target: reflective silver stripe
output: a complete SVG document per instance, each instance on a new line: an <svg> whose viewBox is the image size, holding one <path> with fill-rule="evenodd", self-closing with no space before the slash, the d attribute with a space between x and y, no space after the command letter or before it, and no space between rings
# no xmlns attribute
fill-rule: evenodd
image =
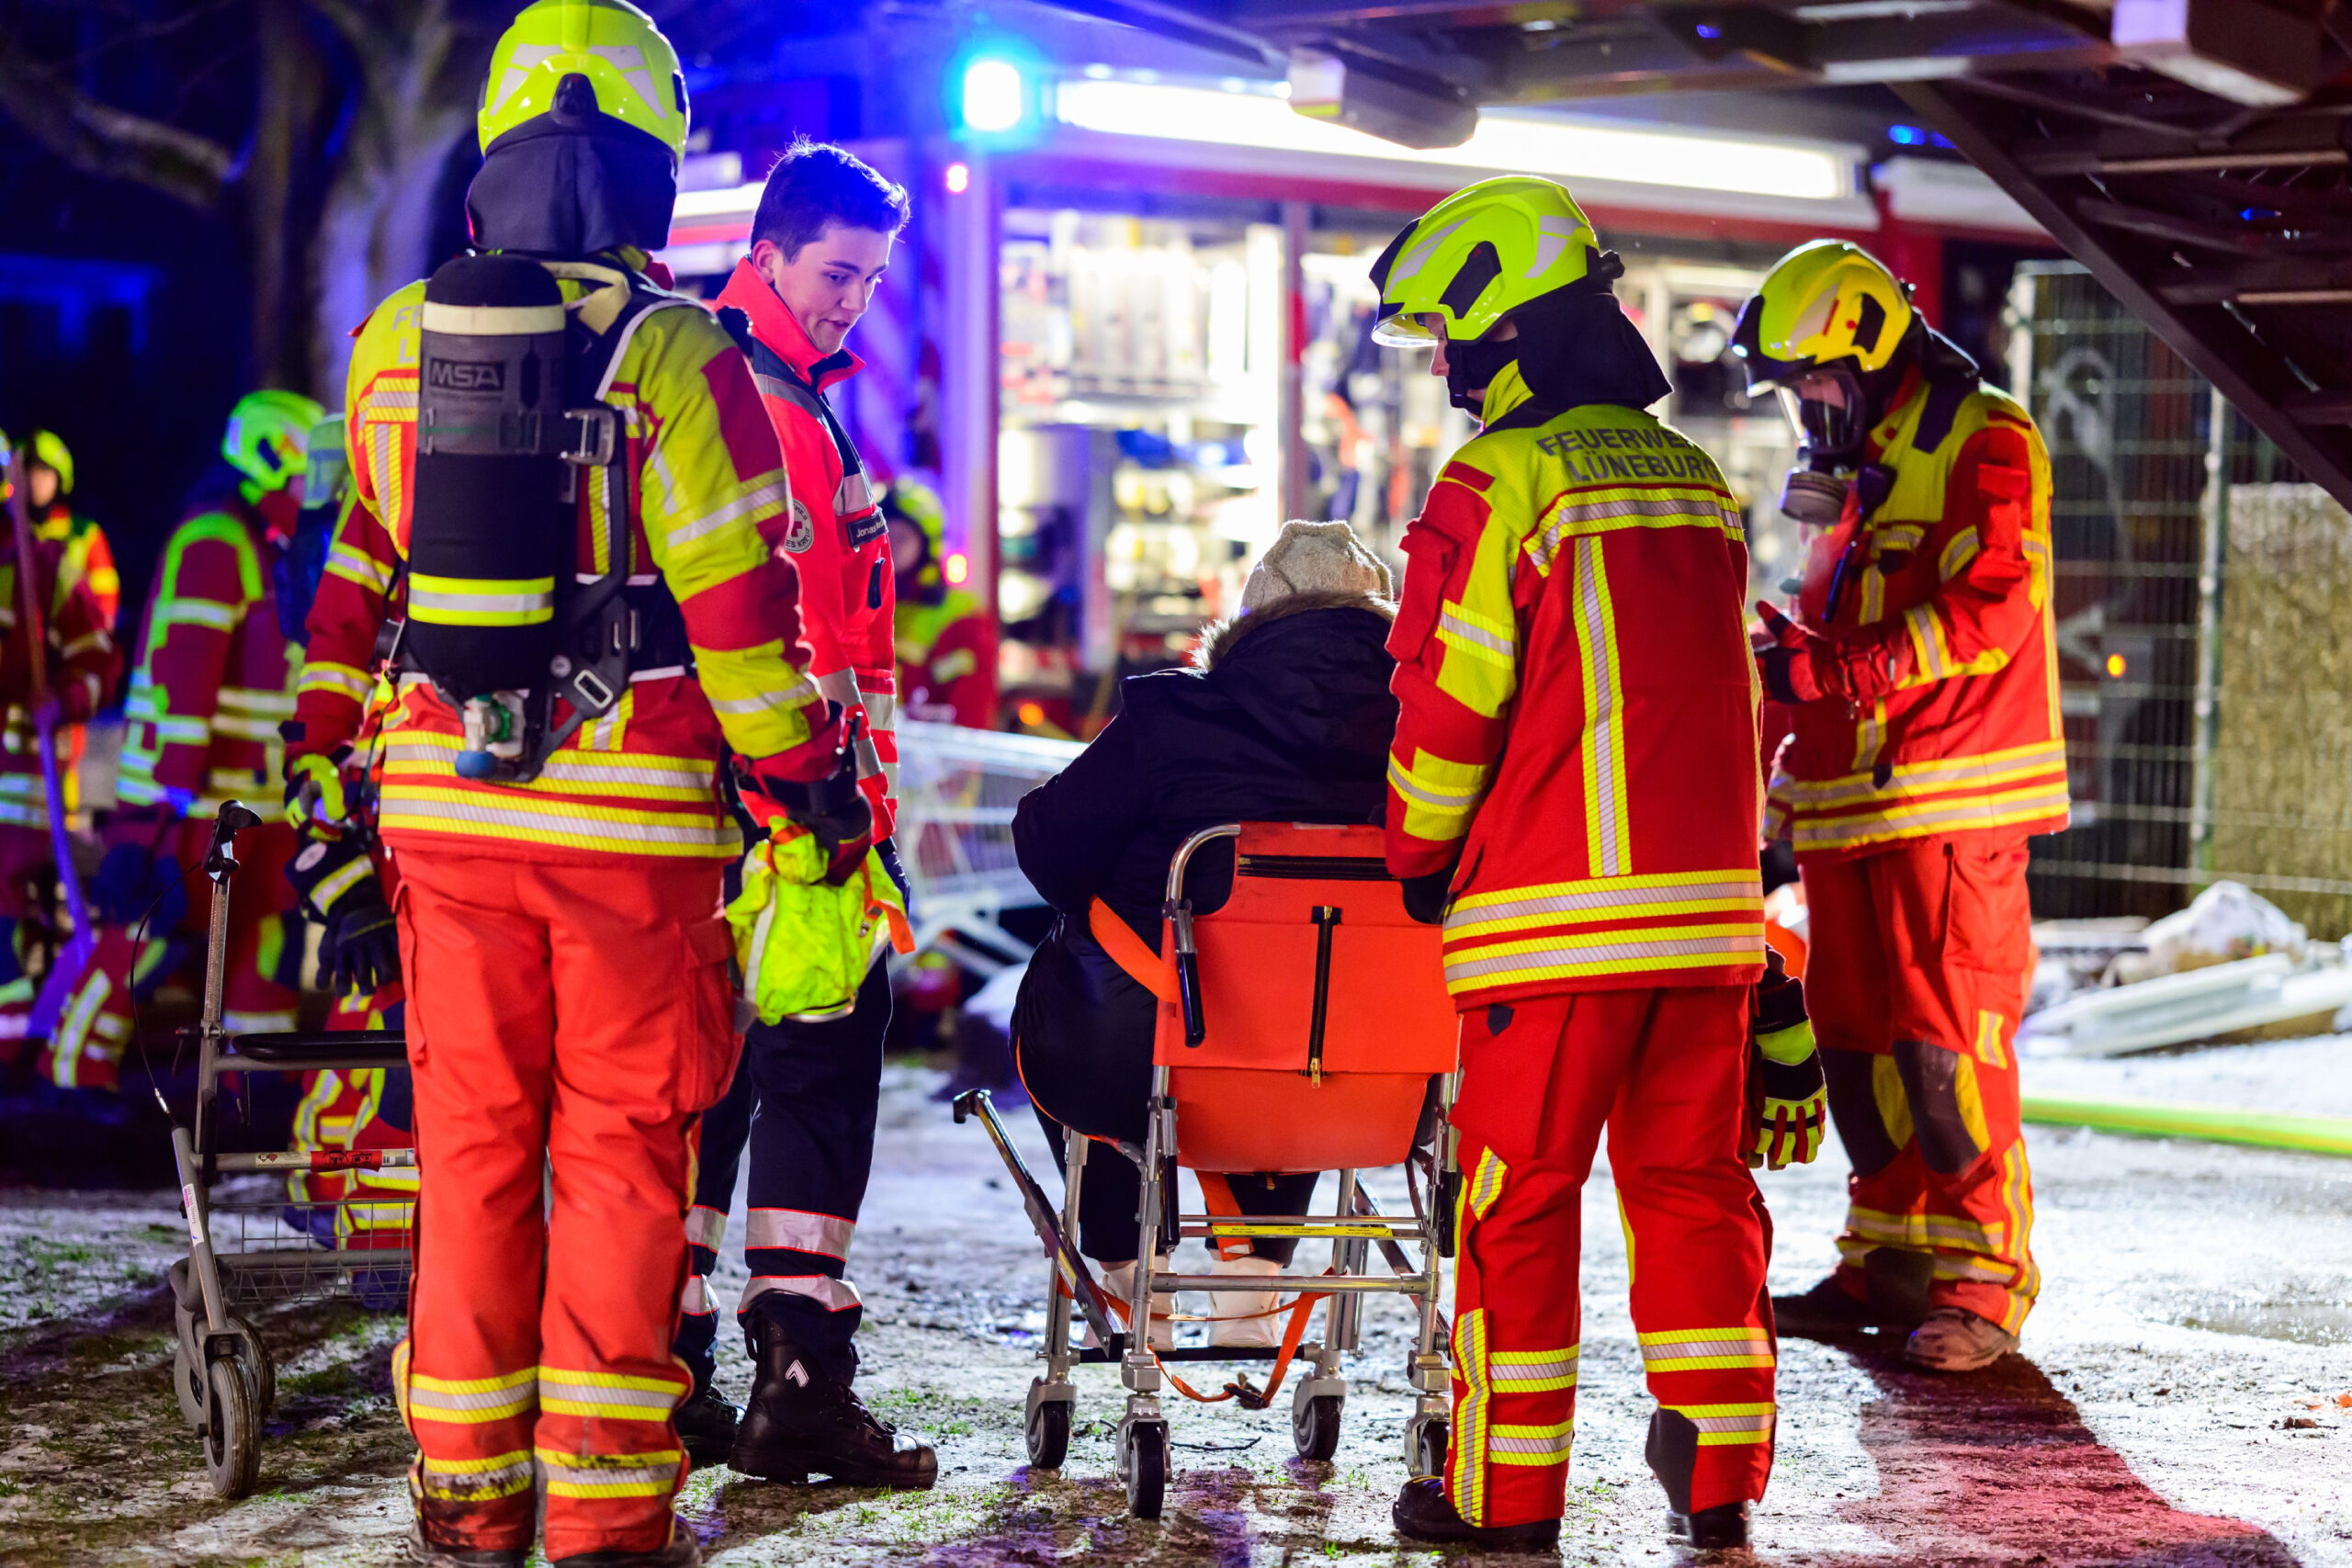
<svg viewBox="0 0 2352 1568"><path fill-rule="evenodd" d="M1445 968L1449 984L1517 972L1563 966L1589 971L1611 966L1635 967L1643 960L1718 956L1730 960L1761 960L1765 942L1760 925L1749 931L1711 936L1655 937L1645 940L1580 943L1555 942L1531 945L1528 950L1497 954L1494 949L1471 949L1459 958L1448 958Z"/></svg>
<svg viewBox="0 0 2352 1568"><path fill-rule="evenodd" d="M218 705L224 708L240 708L246 712L290 716L295 712L296 701L293 695L281 690L269 690L223 685L218 692Z"/></svg>
<svg viewBox="0 0 2352 1568"><path fill-rule="evenodd" d="M446 1380L429 1379L412 1373L405 1398L413 1415L430 1419L486 1420L527 1410L537 1395L531 1373L516 1374L521 1379Z"/></svg>
<svg viewBox="0 0 2352 1568"><path fill-rule="evenodd" d="M1644 1343L1640 1347L1646 1369L1675 1371L1678 1363L1734 1358L1771 1358L1772 1341L1759 1331L1728 1333L1720 1337L1655 1344Z"/></svg>
<svg viewBox="0 0 2352 1568"><path fill-rule="evenodd" d="M311 891L311 902L321 912L331 911L345 894L373 876L373 866L364 855L355 859L320 882Z"/></svg>
<svg viewBox="0 0 2352 1568"><path fill-rule="evenodd" d="M664 1420L691 1390L691 1384L632 1376L554 1371L541 1368L538 1376L538 1397L542 1411L616 1419Z"/></svg>
<svg viewBox="0 0 2352 1568"><path fill-rule="evenodd" d="M634 844L701 846L716 849L732 846L739 840L733 823L672 825L611 821L583 813L502 809L471 802L421 799L399 791L397 785L386 791L380 808L380 825L425 830L445 823L521 829L577 839Z"/></svg>
<svg viewBox="0 0 2352 1568"><path fill-rule="evenodd" d="M772 1291L810 1298L830 1311L841 1311L860 1306L863 1302L855 1287L848 1281L821 1275L782 1276L757 1276L749 1280L739 1303L738 1313L745 1312L756 1298Z"/></svg>
<svg viewBox="0 0 2352 1568"><path fill-rule="evenodd" d="M691 760L626 756L611 763L583 761L560 754L548 759L542 770L542 778L593 784L634 785L700 792L711 786L715 770L713 764ZM461 748L457 737L419 734L392 736L388 746L389 756L399 758L413 757L451 761Z"/></svg>
<svg viewBox="0 0 2352 1568"><path fill-rule="evenodd" d="M1739 899L1761 899L1760 878L1736 876L1714 882L1656 885L1622 888L1598 888L1480 903L1451 912L1443 924L1448 931L1539 915L1570 916L1589 911L1590 919L1611 919L1618 909Z"/></svg>
<svg viewBox="0 0 2352 1568"><path fill-rule="evenodd" d="M784 1248L845 1260L856 1228L854 1221L815 1213L778 1208L752 1208L747 1213L747 1248Z"/></svg>
<svg viewBox="0 0 2352 1568"><path fill-rule="evenodd" d="M1458 792L1445 792L1422 784L1411 775L1392 755L1388 771L1388 783L1401 795L1440 812L1458 812L1466 810L1476 803L1483 792L1483 784Z"/></svg>
<svg viewBox="0 0 2352 1568"><path fill-rule="evenodd" d="M605 1456L565 1454L543 1449L536 1450L536 1459L545 1472L550 1495L587 1498L663 1495L676 1483L683 1455L677 1450Z"/></svg>
<svg viewBox="0 0 2352 1568"><path fill-rule="evenodd" d="M895 730L897 712L896 696L888 693L865 691L861 688L860 696L868 715L868 728L872 732Z"/></svg>
<svg viewBox="0 0 2352 1568"><path fill-rule="evenodd" d="M1493 651L1508 662L1515 659L1516 648L1515 640L1474 624L1449 604L1441 610L1440 626L1453 637Z"/></svg>
<svg viewBox="0 0 2352 1568"><path fill-rule="evenodd" d="M690 543L751 513L780 511L790 500L789 481L780 479L697 517L668 528L665 532L666 546L673 548Z"/></svg>
<svg viewBox="0 0 2352 1568"><path fill-rule="evenodd" d="M693 1315L704 1315L711 1313L707 1282L702 1275L690 1274L682 1292L681 1300L681 1313Z"/></svg>
<svg viewBox="0 0 2352 1568"><path fill-rule="evenodd" d="M421 1455L422 1485L426 1495L436 1499L467 1501L513 1495L531 1489L534 1479L532 1457L528 1451L517 1450L477 1460L437 1460Z"/></svg>
<svg viewBox="0 0 2352 1568"><path fill-rule="evenodd" d="M428 301L422 308L421 325L424 332L477 336L510 336L563 333L565 329L565 310L561 304L524 306L461 306Z"/></svg>
<svg viewBox="0 0 2352 1568"><path fill-rule="evenodd" d="M1488 1450L1490 1454L1513 1454L1565 1457L1570 1452L1573 1438L1573 1423L1561 1423L1556 1427L1498 1424L1490 1429Z"/></svg>
<svg viewBox="0 0 2352 1568"><path fill-rule="evenodd" d="M859 704L861 700L854 671L846 667L815 678L815 683L820 694L829 700L840 704L845 712Z"/></svg>
<svg viewBox="0 0 2352 1568"><path fill-rule="evenodd" d="M685 1221L685 1235L689 1245L699 1246L716 1251L723 1245L728 1218L724 1212L699 1205L691 1208Z"/></svg>
<svg viewBox="0 0 2352 1568"><path fill-rule="evenodd" d="M542 592L505 593L475 593L453 592L424 589L411 576L409 603L412 614L423 611L451 613L530 614L544 610L551 613L554 601L552 590Z"/></svg>
<svg viewBox="0 0 2352 1568"><path fill-rule="evenodd" d="M1539 1359L1505 1359L1504 1355L1490 1356L1488 1371L1490 1380L1496 1386L1496 1392L1533 1392L1504 1388L1506 1384L1573 1382L1577 1375L1578 1349L1572 1348L1565 1351L1544 1356Z"/></svg>
<svg viewBox="0 0 2352 1568"><path fill-rule="evenodd" d="M1773 1424L1774 1415L1770 1410L1758 1414L1708 1416L1686 1415L1701 1433L1758 1433L1770 1431Z"/></svg>
<svg viewBox="0 0 2352 1568"><path fill-rule="evenodd" d="M837 515L847 516L865 512L873 505L871 491L863 473L847 473L837 488L833 507Z"/></svg>

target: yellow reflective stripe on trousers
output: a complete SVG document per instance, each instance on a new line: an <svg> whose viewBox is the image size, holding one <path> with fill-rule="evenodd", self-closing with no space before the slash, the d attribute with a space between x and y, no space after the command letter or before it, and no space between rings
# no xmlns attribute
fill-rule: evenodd
<svg viewBox="0 0 2352 1568"><path fill-rule="evenodd" d="M1544 1393L1577 1387L1579 1347L1571 1345L1564 1349L1498 1352L1491 1355L1490 1377L1497 1394Z"/></svg>
<svg viewBox="0 0 2352 1568"><path fill-rule="evenodd" d="M534 1455L545 1471L548 1495L586 1499L669 1495L675 1490L683 1455L678 1450L615 1454L586 1454L538 1448Z"/></svg>
<svg viewBox="0 0 2352 1568"><path fill-rule="evenodd" d="M1723 1328L1677 1330L1637 1336L1646 1371L1653 1375L1668 1372L1770 1366L1774 1364L1772 1336L1758 1326L1736 1326Z"/></svg>
<svg viewBox="0 0 2352 1568"><path fill-rule="evenodd" d="M1487 1450L1491 1463L1524 1466L1565 1465L1569 1458L1574 1423L1572 1419L1546 1425L1497 1423L1491 1427ZM1498 1393L1513 1391L1498 1387Z"/></svg>
<svg viewBox="0 0 2352 1568"><path fill-rule="evenodd" d="M537 625L551 621L554 603L554 579L462 579L412 572L409 579L408 602L411 617L424 624L486 626Z"/></svg>
<svg viewBox="0 0 2352 1568"><path fill-rule="evenodd" d="M437 1459L428 1454L421 1457L419 1483L424 1497L444 1501L477 1501L526 1494L534 1489L533 1454L528 1450L519 1450L479 1459Z"/></svg>
<svg viewBox="0 0 2352 1568"><path fill-rule="evenodd" d="M1631 868L1620 656L1601 538L1587 536L1575 540L1572 601L1586 712L1580 748L1591 874L1599 878L1623 875Z"/></svg>
<svg viewBox="0 0 2352 1568"><path fill-rule="evenodd" d="M1454 1407L1457 1429L1449 1463L1448 1493L1460 1518L1472 1525L1483 1524L1486 1516L1487 1446L1492 1393L1487 1371L1487 1313L1481 1307L1461 1314L1454 1333L1454 1369L1465 1386Z"/></svg>
<svg viewBox="0 0 2352 1568"><path fill-rule="evenodd" d="M715 819L716 813L684 812L673 814L628 811L556 799L539 801L515 793L428 788L388 779L380 807L380 826L387 831L430 831L510 841L533 841L628 853L730 858L741 852L741 840L732 822Z"/></svg>
<svg viewBox="0 0 2352 1568"><path fill-rule="evenodd" d="M540 1408L546 1413L609 1419L667 1422L673 1410L691 1390L687 1380L594 1372L542 1366L536 1371Z"/></svg>
<svg viewBox="0 0 2352 1568"><path fill-rule="evenodd" d="M537 1393L537 1370L529 1369L487 1379L445 1380L410 1371L406 1379L406 1407L412 1422L429 1421L468 1425L486 1423L526 1413L533 1408Z"/></svg>
<svg viewBox="0 0 2352 1568"><path fill-rule="evenodd" d="M1471 1178L1464 1189L1464 1199L1473 1216L1483 1219L1500 1197L1508 1174L1507 1163L1490 1147L1483 1150Z"/></svg>
<svg viewBox="0 0 2352 1568"><path fill-rule="evenodd" d="M1690 1419L1698 1429L1698 1443L1700 1447L1763 1444L1771 1438L1775 1417L1775 1404L1766 1403L1679 1405L1666 1406Z"/></svg>
<svg viewBox="0 0 2352 1568"><path fill-rule="evenodd" d="M526 787L531 792L553 795L601 795L651 800L673 800L699 803L715 799L715 764L708 760L567 749L548 756L538 777ZM455 760L465 745L460 736L404 728L386 739L386 774L455 779Z"/></svg>
<svg viewBox="0 0 2352 1568"><path fill-rule="evenodd" d="M1448 941L1498 931L1550 925L1659 917L1675 917L1747 909L1760 911L1762 894L1759 874L1743 867L1720 871L1646 874L1537 885L1480 892L1457 898L1443 920Z"/></svg>

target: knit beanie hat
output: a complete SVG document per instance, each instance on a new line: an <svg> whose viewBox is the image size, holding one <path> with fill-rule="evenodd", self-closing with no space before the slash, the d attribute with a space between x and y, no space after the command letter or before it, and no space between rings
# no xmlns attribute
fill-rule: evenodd
<svg viewBox="0 0 2352 1568"><path fill-rule="evenodd" d="M1280 536L1250 574L1240 599L1243 615L1267 610L1291 596L1306 593L1363 593L1384 598L1394 597L1390 570L1365 547L1346 521L1314 522L1286 521Z"/></svg>

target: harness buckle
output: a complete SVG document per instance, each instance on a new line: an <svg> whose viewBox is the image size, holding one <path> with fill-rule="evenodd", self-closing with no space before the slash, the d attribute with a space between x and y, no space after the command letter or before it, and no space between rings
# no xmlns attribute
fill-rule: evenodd
<svg viewBox="0 0 2352 1568"><path fill-rule="evenodd" d="M564 462L585 467L600 467L611 463L617 449L618 421L616 412L608 407L565 410L562 418L562 446L558 455Z"/></svg>

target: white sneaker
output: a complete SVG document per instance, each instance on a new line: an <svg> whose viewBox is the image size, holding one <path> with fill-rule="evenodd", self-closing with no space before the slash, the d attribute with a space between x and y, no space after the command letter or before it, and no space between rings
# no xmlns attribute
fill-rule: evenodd
<svg viewBox="0 0 2352 1568"><path fill-rule="evenodd" d="M1110 1314L1116 1325L1131 1308L1136 1281L1136 1262L1100 1267L1100 1283L1106 1293L1119 1303L1119 1310ZM1175 1296L1169 1292L1155 1292L1151 1298L1148 1344L1154 1349L1174 1348L1174 1329ZM1171 1260L1163 1259L1155 1266L1158 1270L1166 1271ZM1090 1348L1095 1343L1091 1328L1085 1338Z"/></svg>
<svg viewBox="0 0 2352 1568"><path fill-rule="evenodd" d="M1269 1290L1217 1291L1211 1295L1211 1346L1240 1348L1280 1346L1287 1323L1285 1318L1272 1314L1279 1304L1279 1293ZM1210 1268L1213 1274L1246 1280L1281 1274L1283 1266L1253 1254L1235 1258L1216 1258Z"/></svg>

